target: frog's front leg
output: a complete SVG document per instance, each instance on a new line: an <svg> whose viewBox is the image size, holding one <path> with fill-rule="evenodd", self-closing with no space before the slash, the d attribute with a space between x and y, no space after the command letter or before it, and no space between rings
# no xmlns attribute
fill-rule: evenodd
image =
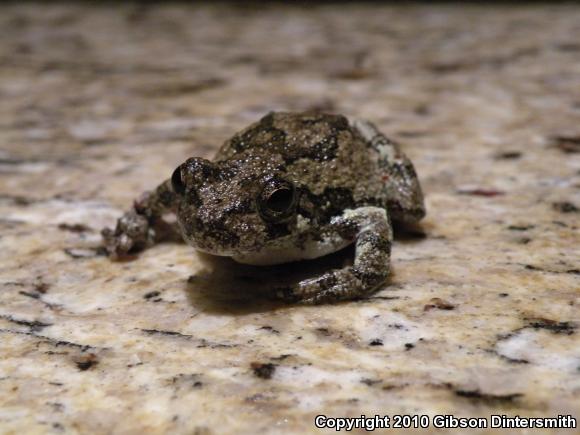
<svg viewBox="0 0 580 435"><path fill-rule="evenodd" d="M340 269L330 271L318 277L302 281L293 287L280 290L276 296L290 302L315 303L331 302L355 298L366 295L384 283L390 272L390 256L392 240L392 229L385 209L374 207L362 207L352 210L346 210L343 215L331 221L329 229L345 239L354 239L355 245L355 256L353 265Z"/></svg>
<svg viewBox="0 0 580 435"><path fill-rule="evenodd" d="M163 215L176 211L178 199L171 186L171 180L166 180L153 191L147 192L134 202L133 208L122 216L118 221L115 229L105 228L102 232L105 247L110 257L117 259L122 258L142 250L162 240L169 238L175 238L178 233L178 228L176 224L170 224L162 220Z"/></svg>

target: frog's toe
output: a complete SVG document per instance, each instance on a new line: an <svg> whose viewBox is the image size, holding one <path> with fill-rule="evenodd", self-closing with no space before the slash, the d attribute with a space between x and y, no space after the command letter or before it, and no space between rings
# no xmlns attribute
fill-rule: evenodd
<svg viewBox="0 0 580 435"><path fill-rule="evenodd" d="M154 240L154 233L150 227L147 218L133 211L126 214L118 220L115 230L106 227L101 233L103 238L104 246L111 258L116 259L121 259L146 248Z"/></svg>
<svg viewBox="0 0 580 435"><path fill-rule="evenodd" d="M331 271L319 277L309 279L302 281L295 286L282 288L277 289L275 293L277 299L290 303L313 304L331 303L346 300L355 299L367 295L379 287L387 279L387 273L377 274L373 274L372 280L360 276L354 268L346 268Z"/></svg>

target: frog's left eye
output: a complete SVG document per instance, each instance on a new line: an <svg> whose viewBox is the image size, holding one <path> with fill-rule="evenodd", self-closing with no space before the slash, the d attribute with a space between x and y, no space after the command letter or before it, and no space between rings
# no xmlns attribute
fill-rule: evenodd
<svg viewBox="0 0 580 435"><path fill-rule="evenodd" d="M182 195L185 191L185 185L182 178L181 171L181 166L180 166L175 169L175 170L172 175L171 180L172 187L175 193L179 194L177 195Z"/></svg>
<svg viewBox="0 0 580 435"><path fill-rule="evenodd" d="M268 181L264 186L257 202L260 215L266 220L279 222L291 216L296 204L296 190L293 183L279 178L275 178Z"/></svg>

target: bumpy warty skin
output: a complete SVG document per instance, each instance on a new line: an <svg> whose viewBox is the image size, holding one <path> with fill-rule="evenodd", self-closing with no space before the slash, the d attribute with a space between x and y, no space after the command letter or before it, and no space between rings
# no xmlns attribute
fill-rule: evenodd
<svg viewBox="0 0 580 435"><path fill-rule="evenodd" d="M316 236L332 217L340 215L347 209L369 206L399 210L397 201L392 201L392 189L396 189L399 178L407 176L407 172L398 170L391 159L364 139L359 131L351 126L346 117L338 115L292 113L271 113L234 136L223 145L212 162L200 159L190 159L182 167L182 175L189 189L180 201L178 214L184 238L197 249L220 255L232 255L257 251L267 246L273 247L277 244L300 244L307 235L304 222L308 222L308 235ZM282 222L268 222L260 217L256 200L265 181L274 178L289 180L296 188L296 207L291 217ZM420 208L424 210L421 196ZM411 175L415 176L411 163Z"/></svg>

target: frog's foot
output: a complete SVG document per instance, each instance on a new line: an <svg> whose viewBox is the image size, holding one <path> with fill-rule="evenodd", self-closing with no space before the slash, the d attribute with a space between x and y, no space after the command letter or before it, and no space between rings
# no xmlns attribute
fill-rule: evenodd
<svg viewBox="0 0 580 435"><path fill-rule="evenodd" d="M362 207L354 210L346 210L342 216L333 221L331 225L337 233L346 238L353 234L356 246L354 264L343 269L333 270L311 279L303 280L293 287L278 290L277 297L289 302L298 302L310 304L314 304L358 298L364 296L377 289L388 277L390 270L390 257L392 238L392 232L389 219L384 209L375 207Z"/></svg>
<svg viewBox="0 0 580 435"><path fill-rule="evenodd" d="M155 237L155 231L150 227L148 219L134 210L124 214L118 221L115 229L105 228L102 232L105 247L110 257L114 259L118 259L126 257L133 253L143 250L154 243Z"/></svg>
<svg viewBox="0 0 580 435"><path fill-rule="evenodd" d="M168 180L159 186L155 191L144 193L134 204L133 209L125 213L118 221L115 229L105 228L102 232L104 246L112 259L121 259L143 250L162 240L176 237L178 233L177 224L170 224L162 220L162 216L173 211L176 205L176 199Z"/></svg>

